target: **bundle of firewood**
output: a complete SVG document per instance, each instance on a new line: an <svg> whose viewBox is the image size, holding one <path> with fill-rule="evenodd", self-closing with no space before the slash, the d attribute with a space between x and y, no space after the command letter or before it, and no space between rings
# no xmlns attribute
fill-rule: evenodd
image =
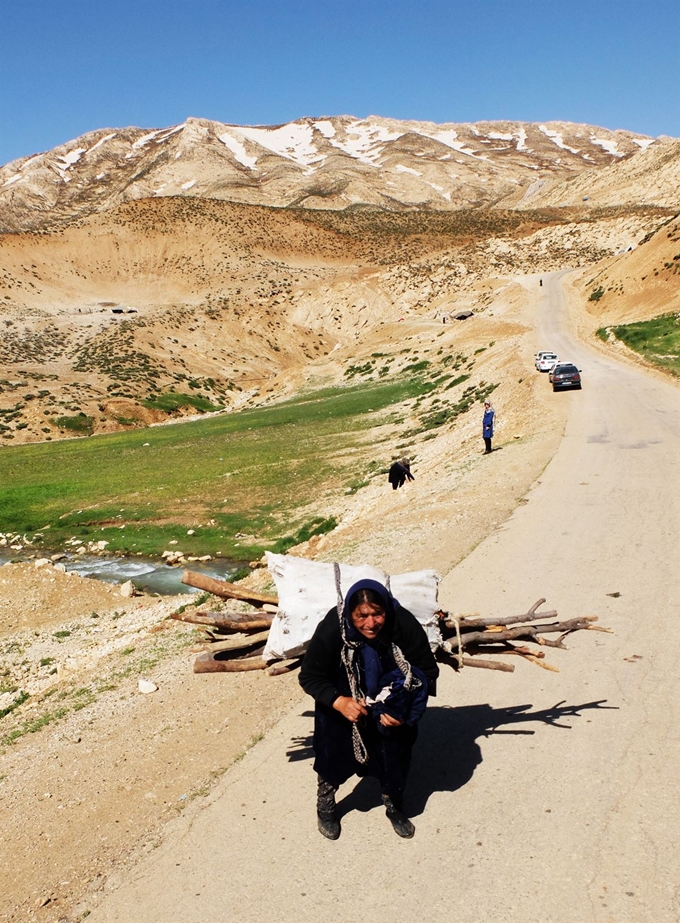
<svg viewBox="0 0 680 923"><path fill-rule="evenodd" d="M208 611L193 612L185 610L171 615L174 619L202 626L206 635L195 651L197 655L194 662L194 673L241 672L269 668L269 675L276 675L287 672L299 666L300 659L273 664L263 659L262 655L272 622L278 607L278 597L258 593L229 582L212 578L195 572L185 571L182 578L184 584L198 588L222 599L239 600L249 605L249 611L242 612Z"/></svg>
<svg viewBox="0 0 680 923"><path fill-rule="evenodd" d="M609 631L596 625L597 616L588 616L562 621L558 620L556 611L537 611L546 599L539 599L525 614L503 617L454 616L444 611L437 612L442 641L436 653L437 659L459 669L465 666L513 672L514 665L498 659L488 660L488 655L520 657L545 669L558 672L558 668L546 662L543 647L567 649L564 641L569 634L581 630ZM258 593L225 581L186 571L182 579L183 583L202 589L223 599L240 600L249 606L248 611L239 612L223 611L177 612L172 618L202 626L206 635L197 649L194 669L195 673L234 672L269 669L269 675L278 675L296 669L300 664L301 658L273 663L264 660L262 656L271 625L276 614L278 602L276 597Z"/></svg>
<svg viewBox="0 0 680 923"><path fill-rule="evenodd" d="M472 616L455 617L440 611L440 626L444 640L438 652L438 659L448 662L456 668L467 666L513 672L514 665L497 660L482 659L478 654L486 654L518 656L548 670L559 672L559 668L546 662L543 647L567 649L564 640L570 633L580 630L610 631L594 624L598 616L587 616L559 622L556 610L541 612L536 611L546 600L542 597L523 615L487 618ZM548 635L558 635L550 639Z"/></svg>

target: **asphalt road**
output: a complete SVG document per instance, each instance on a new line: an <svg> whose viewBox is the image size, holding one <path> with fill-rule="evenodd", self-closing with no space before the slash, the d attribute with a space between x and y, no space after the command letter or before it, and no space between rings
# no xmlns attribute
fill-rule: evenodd
<svg viewBox="0 0 680 923"><path fill-rule="evenodd" d="M311 711L292 713L228 772L205 806L191 806L169 831L162 845L143 859L130 876L110 883L110 891L88 919L96 923L208 923L323 920L327 923L377 923L393 917L462 923L675 923L680 917L680 631L675 624L680 587L680 390L632 366L622 365L575 341L569 332L559 276L546 277L537 322L536 348L551 348L583 369L583 391L554 394L554 400L569 402L569 419L558 451L516 512L443 580L439 597L445 609L516 615L541 597L564 618L594 613L614 634L580 632L569 639L570 652L548 651L560 674L520 663L512 675L465 668L459 676L445 669L439 691L420 727L407 805L418 829L413 841L398 840L378 805L378 792L368 780L342 789L343 833L336 843L326 841L315 831L314 780L310 759ZM484 462L503 465L501 448Z"/></svg>

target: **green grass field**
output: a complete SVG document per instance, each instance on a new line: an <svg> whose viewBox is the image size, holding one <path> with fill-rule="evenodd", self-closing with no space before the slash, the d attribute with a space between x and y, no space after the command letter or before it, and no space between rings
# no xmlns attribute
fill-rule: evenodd
<svg viewBox="0 0 680 923"><path fill-rule="evenodd" d="M392 445L377 445L375 427L394 419L401 402L432 390L432 385L422 374L319 391L268 407L212 417L208 419L96 437L5 448L0 453L0 531L40 536L44 548L59 548L69 539L110 542L106 551L159 555L173 539L185 554L220 554L235 560L247 560L262 553L264 547L286 548L295 538L329 530L335 523L305 510L311 502L367 479L391 459Z"/></svg>
<svg viewBox="0 0 680 923"><path fill-rule="evenodd" d="M612 334L631 349L637 352L652 364L668 371L675 376L680 375L680 318L676 313L659 316L650 320L623 325L601 328L597 332L598 336L605 341Z"/></svg>

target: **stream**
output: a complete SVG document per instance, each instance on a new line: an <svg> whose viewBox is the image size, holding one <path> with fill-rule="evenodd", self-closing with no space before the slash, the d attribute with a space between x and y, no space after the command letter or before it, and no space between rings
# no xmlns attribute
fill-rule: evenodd
<svg viewBox="0 0 680 923"><path fill-rule="evenodd" d="M170 566L159 560L140 557L131 558L111 556L87 555L69 555L59 561L65 565L67 571L113 584L121 584L130 580L139 591L167 596L201 592L199 590L181 583L182 573L187 569L214 577L228 580L240 565L225 559L218 559L208 562L192 562L179 566ZM9 552L2 549L0 553L0 566L11 561L17 562L30 560L37 555L23 555L19 552Z"/></svg>

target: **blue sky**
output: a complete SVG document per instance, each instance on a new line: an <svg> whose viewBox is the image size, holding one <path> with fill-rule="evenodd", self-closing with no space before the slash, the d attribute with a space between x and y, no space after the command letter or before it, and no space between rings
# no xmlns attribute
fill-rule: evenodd
<svg viewBox="0 0 680 923"><path fill-rule="evenodd" d="M503 119L534 121L565 120L653 135L680 136L680 11L678 0L380 0L162 0L4 0L0 9L0 163L52 148L92 129L133 125L152 129L180 123L189 115L238 124L277 124L301 117L341 114L457 122Z"/></svg>

